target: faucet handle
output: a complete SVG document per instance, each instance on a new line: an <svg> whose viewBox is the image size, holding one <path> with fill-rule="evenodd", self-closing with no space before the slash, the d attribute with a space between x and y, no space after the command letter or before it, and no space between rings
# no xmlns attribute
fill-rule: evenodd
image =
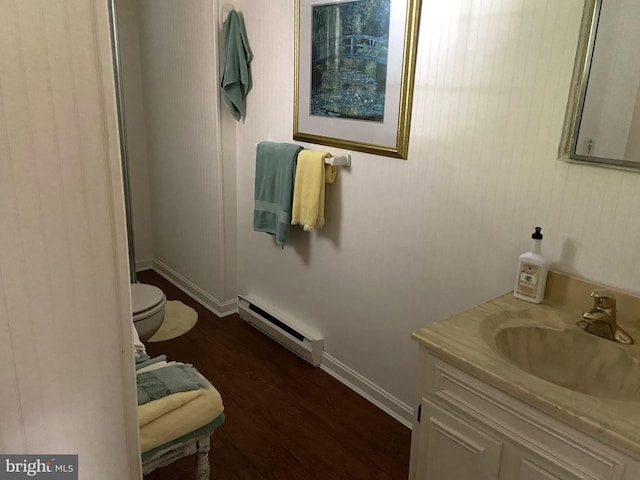
<svg viewBox="0 0 640 480"><path fill-rule="evenodd" d="M616 298L614 294L610 291L606 289L597 289L592 291L590 295L594 300L594 308L601 308L606 309L615 308L616 304Z"/></svg>

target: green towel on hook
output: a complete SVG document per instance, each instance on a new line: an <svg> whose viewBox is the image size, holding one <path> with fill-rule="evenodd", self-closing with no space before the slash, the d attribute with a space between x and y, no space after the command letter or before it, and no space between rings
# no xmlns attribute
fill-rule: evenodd
<svg viewBox="0 0 640 480"><path fill-rule="evenodd" d="M224 101L234 118L238 121L245 116L246 108L245 99L251 87L251 76L249 66L252 56L247 40L242 20L236 10L231 10L224 24L224 41L225 63L222 75L221 86L223 90Z"/></svg>

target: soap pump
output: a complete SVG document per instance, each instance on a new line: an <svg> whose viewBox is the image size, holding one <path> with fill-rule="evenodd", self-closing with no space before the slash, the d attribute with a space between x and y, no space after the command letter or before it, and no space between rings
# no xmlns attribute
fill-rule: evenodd
<svg viewBox="0 0 640 480"><path fill-rule="evenodd" d="M516 298L533 303L541 303L544 297L548 267L548 260L541 253L541 245L543 237L541 231L541 227L535 227L535 231L532 235L532 244L531 251L524 253L519 257L517 269L517 273L514 294Z"/></svg>

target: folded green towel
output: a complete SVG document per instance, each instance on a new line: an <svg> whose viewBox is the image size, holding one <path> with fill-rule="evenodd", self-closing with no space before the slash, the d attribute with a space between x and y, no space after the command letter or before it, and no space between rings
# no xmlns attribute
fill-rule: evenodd
<svg viewBox="0 0 640 480"><path fill-rule="evenodd" d="M162 355L152 358L149 355L145 354L141 355L139 359L136 359L136 370L139 370L150 365L163 361L166 361L166 355Z"/></svg>
<svg viewBox="0 0 640 480"><path fill-rule="evenodd" d="M159 399L171 394L181 392L205 388L207 384L198 373L193 366L185 364L178 364L159 368L148 372L141 373L136 375L137 381L137 391L138 405L142 405L151 401Z"/></svg>
<svg viewBox="0 0 640 480"><path fill-rule="evenodd" d="M303 148L295 144L268 142L261 142L257 145L254 202L254 214L253 225L254 231L266 232L275 236L276 244L285 245L290 230L296 160L298 154Z"/></svg>
<svg viewBox="0 0 640 480"><path fill-rule="evenodd" d="M221 84L224 101L235 119L239 120L245 116L245 98L251 87L251 78L249 64L252 58L252 53L249 47L242 20L236 11L232 9L229 13L224 25L224 41L225 63L223 71Z"/></svg>

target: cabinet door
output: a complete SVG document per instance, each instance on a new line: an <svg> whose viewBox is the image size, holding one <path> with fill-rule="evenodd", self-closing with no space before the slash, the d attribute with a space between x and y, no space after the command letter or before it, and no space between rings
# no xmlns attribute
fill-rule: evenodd
<svg viewBox="0 0 640 480"><path fill-rule="evenodd" d="M584 465L579 463L571 464L548 452L543 451L537 448L529 447L513 442L506 445L503 457L501 480L609 480L613 477L609 475L602 476L595 472L585 470Z"/></svg>
<svg viewBox="0 0 640 480"><path fill-rule="evenodd" d="M551 465L545 462L538 461L538 459L522 458L520 463L519 474L517 478L519 480L579 480L579 477L570 472Z"/></svg>
<svg viewBox="0 0 640 480"><path fill-rule="evenodd" d="M548 461L536 456L527 455L524 457L518 457L518 466L517 464L514 475L507 477L514 480L581 480L596 478L595 477L583 475L568 465L562 465Z"/></svg>
<svg viewBox="0 0 640 480"><path fill-rule="evenodd" d="M421 407L421 418L419 426L419 445L417 454L416 469L414 479L419 480L495 480L499 478L503 444L500 440L488 435L475 427L469 422L463 419L459 419L452 413L447 410L436 405L428 399L423 399Z"/></svg>

